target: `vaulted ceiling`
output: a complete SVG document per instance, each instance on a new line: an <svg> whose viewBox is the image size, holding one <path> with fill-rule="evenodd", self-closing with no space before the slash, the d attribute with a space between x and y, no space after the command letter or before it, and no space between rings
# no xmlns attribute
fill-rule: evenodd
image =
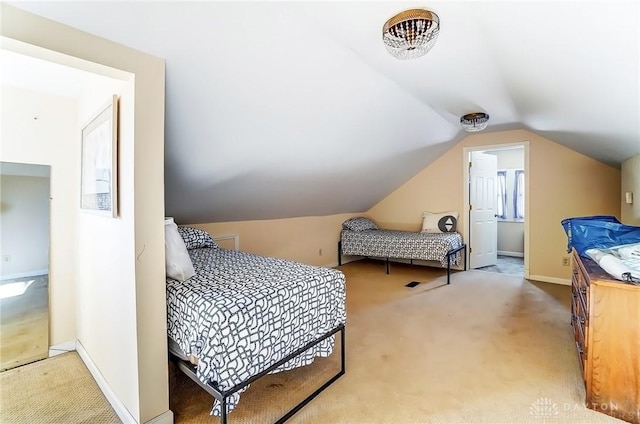
<svg viewBox="0 0 640 424"><path fill-rule="evenodd" d="M640 10L638 1L544 1L526 2L450 1L415 3L393 2L17 2L12 5L166 59L166 111L165 160L166 212L181 222L193 223L295 217L366 211L465 136L459 125L460 115L483 110L491 115L488 132L522 127L614 166L640 152ZM393 14L411 7L425 7L439 14L442 29L434 48L423 58L403 62L388 55L381 41L382 24Z"/></svg>

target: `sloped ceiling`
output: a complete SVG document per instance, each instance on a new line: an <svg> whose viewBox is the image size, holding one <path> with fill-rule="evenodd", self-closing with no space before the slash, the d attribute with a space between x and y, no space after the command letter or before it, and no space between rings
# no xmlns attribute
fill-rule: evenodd
<svg viewBox="0 0 640 424"><path fill-rule="evenodd" d="M421 3L387 2L28 2L13 5L166 59L166 212L179 222L194 223L293 217L365 211L422 169L463 137L458 118L467 112L486 111L491 117L488 132L523 127L614 166L640 152L640 12L637 0L620 1L540 2L432 1ZM439 14L441 33L433 51L414 61L392 59L381 42L381 26L393 14L411 7L425 7Z"/></svg>

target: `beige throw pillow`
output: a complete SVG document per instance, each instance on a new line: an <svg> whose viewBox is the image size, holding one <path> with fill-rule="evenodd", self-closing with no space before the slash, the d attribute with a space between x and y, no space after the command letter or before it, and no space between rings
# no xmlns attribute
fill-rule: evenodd
<svg viewBox="0 0 640 424"><path fill-rule="evenodd" d="M435 233L456 232L457 226L458 212L454 211L440 212L436 213L425 211L423 214L422 232L429 233Z"/></svg>

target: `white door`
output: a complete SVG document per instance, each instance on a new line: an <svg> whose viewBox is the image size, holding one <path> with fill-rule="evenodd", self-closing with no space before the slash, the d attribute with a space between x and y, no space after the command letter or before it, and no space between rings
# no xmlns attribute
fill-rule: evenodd
<svg viewBox="0 0 640 424"><path fill-rule="evenodd" d="M470 250L469 257L471 269L497 264L497 156L478 152L471 152L471 161L469 167L470 184L469 188L470 200L469 198L470 208L469 214L470 230L469 242Z"/></svg>

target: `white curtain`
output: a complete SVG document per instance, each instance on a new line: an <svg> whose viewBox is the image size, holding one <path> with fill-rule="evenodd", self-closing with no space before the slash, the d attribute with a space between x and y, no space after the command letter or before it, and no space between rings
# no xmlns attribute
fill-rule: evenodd
<svg viewBox="0 0 640 424"><path fill-rule="evenodd" d="M497 188L497 212L498 218L505 219L507 218L507 200L506 177L506 171L498 171L497 176L498 187Z"/></svg>
<svg viewBox="0 0 640 424"><path fill-rule="evenodd" d="M514 219L524 219L525 203L525 175L523 170L516 170L515 173L514 201Z"/></svg>

